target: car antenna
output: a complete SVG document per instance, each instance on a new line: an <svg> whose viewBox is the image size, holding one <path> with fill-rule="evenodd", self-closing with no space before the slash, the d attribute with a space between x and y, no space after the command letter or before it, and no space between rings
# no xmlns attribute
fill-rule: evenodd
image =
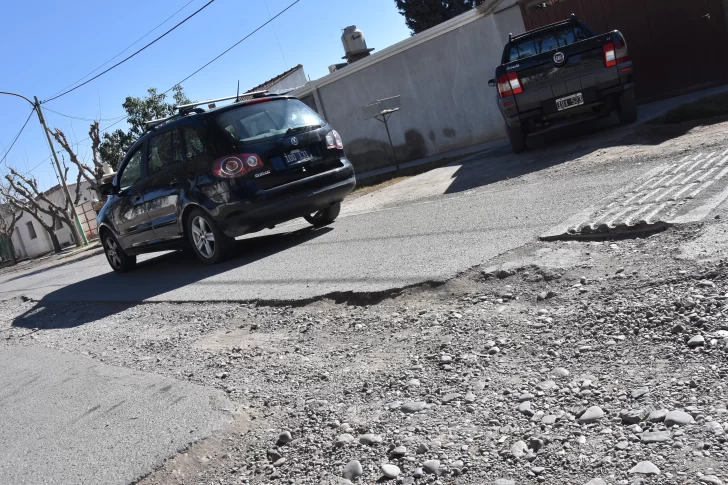
<svg viewBox="0 0 728 485"><path fill-rule="evenodd" d="M236 102L238 101L239 95L239 89L240 83L238 79L237 85Z"/></svg>

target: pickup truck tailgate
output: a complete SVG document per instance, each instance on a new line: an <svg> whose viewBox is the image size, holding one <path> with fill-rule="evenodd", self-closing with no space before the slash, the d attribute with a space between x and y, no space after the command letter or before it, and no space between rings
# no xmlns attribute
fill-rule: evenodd
<svg viewBox="0 0 728 485"><path fill-rule="evenodd" d="M610 40L610 34L605 34L566 46L560 49L510 63L505 66L508 72L518 72L523 88L523 92L515 96L518 109L521 113L541 108L544 115L557 112L556 99L576 93L582 93L585 105L597 101L597 91L621 84L617 67L605 67L604 54L604 45ZM557 52L564 54L566 60L561 66L556 63L554 57Z"/></svg>

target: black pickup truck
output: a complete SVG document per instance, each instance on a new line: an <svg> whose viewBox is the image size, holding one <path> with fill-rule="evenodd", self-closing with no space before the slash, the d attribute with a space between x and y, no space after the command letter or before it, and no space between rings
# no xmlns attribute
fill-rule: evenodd
<svg viewBox="0 0 728 485"><path fill-rule="evenodd" d="M637 114L633 80L633 69L625 39L618 30L597 36L573 14L567 20L539 28L517 36L510 35L502 56L501 64L495 69L495 79L489 80L489 85L498 89L498 103L506 123L506 129L514 152L518 153L527 149L527 135L607 115L617 111L621 123L630 123L636 120Z"/></svg>

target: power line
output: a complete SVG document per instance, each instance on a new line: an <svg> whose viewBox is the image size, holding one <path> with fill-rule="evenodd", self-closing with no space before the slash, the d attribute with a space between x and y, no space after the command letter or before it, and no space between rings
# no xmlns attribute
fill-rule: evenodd
<svg viewBox="0 0 728 485"><path fill-rule="evenodd" d="M172 87L162 93L165 94L173 90L175 86L181 85L181 83L187 80L208 66L228 52L260 30L287 11L302 0L296 0L284 9L237 42L207 63L179 82L174 84ZM128 115L105 127L100 129L99 133L103 133L112 127L131 117ZM51 156L49 156L33 168L29 170L26 174L31 172L51 158ZM90 139L90 136L77 143L78 144ZM206 4L203 8L213 1L213 0Z"/></svg>
<svg viewBox="0 0 728 485"><path fill-rule="evenodd" d="M189 0L186 4L179 9L155 27L136 40L120 52L76 81L61 89L51 96L53 96L73 86L95 72L109 63L131 48L133 46L163 25L185 8L191 3L196 0Z"/></svg>
<svg viewBox="0 0 728 485"><path fill-rule="evenodd" d="M207 3L167 31L163 34L132 54L105 70L95 76L76 86L48 99L43 101L42 103L46 103L50 101L54 100L67 94L87 84L96 79L127 61L146 49L158 41L193 17L215 1L216 0L209 0Z"/></svg>
<svg viewBox="0 0 728 485"><path fill-rule="evenodd" d="M197 70L174 85L180 85L187 80L208 66L228 52L241 43L247 39L287 11L295 5L300 2L300 0L296 0L287 7L274 16L237 42L207 63ZM173 89L171 88L165 92L165 94Z"/></svg>
<svg viewBox="0 0 728 485"><path fill-rule="evenodd" d="M287 61L283 52L283 50L274 25L271 25L272 28L283 59L286 70L288 70L288 66ZM267 1L268 0L264 0L265 7L269 17L271 16Z"/></svg>
<svg viewBox="0 0 728 485"><path fill-rule="evenodd" d="M32 108L30 113L21 128L17 135L15 137L9 148L6 150L5 154L0 162L0 163L4 163L8 155L12 149L14 145L24 130L33 114L35 112L35 108L36 107Z"/></svg>
<svg viewBox="0 0 728 485"><path fill-rule="evenodd" d="M124 116L122 115L117 117L111 118L102 119L86 118L68 115L49 108L44 106L44 111L49 111L61 116L72 119L83 121L88 121L92 122L97 121L111 121L118 120Z"/></svg>

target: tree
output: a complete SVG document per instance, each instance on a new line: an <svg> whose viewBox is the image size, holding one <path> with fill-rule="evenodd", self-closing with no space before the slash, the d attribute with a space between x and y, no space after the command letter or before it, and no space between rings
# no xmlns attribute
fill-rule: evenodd
<svg viewBox="0 0 728 485"><path fill-rule="evenodd" d="M63 131L57 128L50 131L55 139L68 154L70 162L74 164L77 168L76 192L74 205L78 205L81 197L81 183L82 179L88 182L90 187L96 192L100 200L102 196L99 189L100 182L104 174L104 165L101 158L100 152L99 121L94 121L90 127L89 134L92 144L92 155L91 166L80 161L68 141Z"/></svg>
<svg viewBox="0 0 728 485"><path fill-rule="evenodd" d="M63 221L69 228L73 228L70 213L71 202L64 197L65 203L63 207L57 204L48 197L48 192L39 191L37 180L30 176L25 176L10 168L11 173L5 176L8 184L0 187L3 197L12 207L21 212L25 211L35 218L38 222L49 234L55 253L61 252L61 247L55 232L58 222ZM43 215L50 217L51 223L47 222ZM75 240L76 234L72 229L71 233ZM77 199L81 197L77 194Z"/></svg>
<svg viewBox="0 0 728 485"><path fill-rule="evenodd" d="M406 25L414 35L435 26L467 11L483 3L484 0L395 0L395 3L400 13L405 17Z"/></svg>
<svg viewBox="0 0 728 485"><path fill-rule="evenodd" d="M16 226L17 221L22 213L19 213L19 211L4 199L3 194L6 190L6 187L3 183L0 187L0 240L5 241L6 247L9 254L10 262L13 266L17 263L14 245L12 239Z"/></svg>
<svg viewBox="0 0 728 485"><path fill-rule="evenodd" d="M163 118L175 114L175 105L187 104L191 102L186 96L182 87L178 85L173 88L172 103L168 103L166 93L157 93L157 88L149 88L147 97L127 97L122 106L128 115L127 122L130 128L126 131L118 129L111 133L105 133L99 147L100 160L107 163L116 171L121 161L131 146L145 131L144 126L145 122L154 119Z"/></svg>

